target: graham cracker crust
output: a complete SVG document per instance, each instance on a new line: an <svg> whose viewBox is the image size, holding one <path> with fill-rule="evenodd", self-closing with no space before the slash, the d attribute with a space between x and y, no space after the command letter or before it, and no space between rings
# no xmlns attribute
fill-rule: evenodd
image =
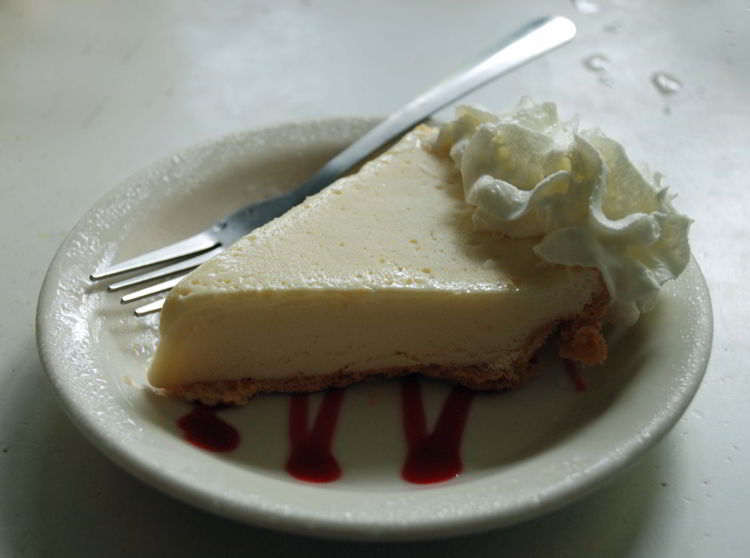
<svg viewBox="0 0 750 558"><path fill-rule="evenodd" d="M364 371L340 371L330 375L302 376L279 379L254 379L250 378L230 381L196 383L166 391L170 394L187 401L194 401L206 405L243 405L254 395L262 393L301 393L319 391L331 388L344 388L356 383L380 379L394 378L416 373L428 377L451 381L473 390L485 391L509 389L520 386L533 376L534 366L530 364L523 370L504 372L491 377L478 366L469 366L458 368L448 368L435 365L384 369Z"/></svg>

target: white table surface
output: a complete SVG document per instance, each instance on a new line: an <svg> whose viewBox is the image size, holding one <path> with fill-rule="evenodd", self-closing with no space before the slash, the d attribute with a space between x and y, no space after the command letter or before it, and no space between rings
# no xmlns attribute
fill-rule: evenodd
<svg viewBox="0 0 750 558"><path fill-rule="evenodd" d="M0 4L0 292L0 556L258 556L428 556L747 556L750 539L750 410L750 348L746 336L748 249L750 113L750 5L746 0L721 2L622 0L572 3L564 0L515 3L497 0L457 1L223 1L7 0ZM627 145L634 157L662 171L679 196L676 205L696 220L690 234L694 254L708 279L714 306L714 349L704 383L677 427L641 460L601 490L556 513L510 528L455 540L397 545L338 543L269 532L207 515L145 486L109 462L68 422L41 368L34 339L34 308L46 267L66 233L93 202L132 173L177 150L232 131L285 121L330 116L386 114L527 19L551 12L569 16L580 26L575 43L479 91L469 99L496 110L511 108L522 94L559 103L563 115L580 114L584 125L596 124ZM651 78L665 71L684 85L672 94L659 93ZM606 57L605 71L591 70L594 54Z"/></svg>

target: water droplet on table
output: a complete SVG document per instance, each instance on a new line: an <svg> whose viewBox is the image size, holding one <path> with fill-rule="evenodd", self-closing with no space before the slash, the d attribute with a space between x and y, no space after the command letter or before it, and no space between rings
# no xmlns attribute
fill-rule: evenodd
<svg viewBox="0 0 750 558"><path fill-rule="evenodd" d="M588 69L594 72L598 73L607 71L609 63L609 59L605 55L601 54L593 54L593 55L586 57L583 61L584 66Z"/></svg>
<svg viewBox="0 0 750 558"><path fill-rule="evenodd" d="M611 87L613 83L609 73L609 60L604 54L593 54L583 59L583 64L586 69L594 73L598 76L598 81L604 85Z"/></svg>
<svg viewBox="0 0 750 558"><path fill-rule="evenodd" d="M600 12L600 7L598 3L592 0L570 0L574 8L581 13L586 14L594 14Z"/></svg>
<svg viewBox="0 0 750 558"><path fill-rule="evenodd" d="M675 77L665 72L658 72L652 75L651 81L657 89L662 95L671 95L677 93L682 89L683 85L681 81Z"/></svg>

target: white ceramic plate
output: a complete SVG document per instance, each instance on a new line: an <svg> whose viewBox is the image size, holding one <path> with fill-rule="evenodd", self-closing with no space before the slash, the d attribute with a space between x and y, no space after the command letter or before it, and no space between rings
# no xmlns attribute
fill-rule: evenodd
<svg viewBox="0 0 750 558"><path fill-rule="evenodd" d="M400 410L400 381L370 383L346 389L332 449L344 473L336 483L310 484L287 475L289 396L258 396L244 408L221 410L219 416L239 431L242 443L230 453L210 453L186 442L176 422L191 406L156 395L146 385L145 372L156 342L158 315L137 319L100 285L86 279L93 270L198 231L230 210L293 186L375 121L363 119L342 119L286 125L238 134L193 148L159 163L122 184L91 209L67 237L51 265L39 298L37 327L41 358L66 410L77 425L111 459L144 481L189 503L227 517L271 528L334 538L400 540L449 536L510 524L556 509L602 484L656 442L679 419L699 385L707 364L712 336L711 308L706 285L694 261L679 280L664 289L658 307L630 330L610 332L611 355L606 366L585 370L588 389L579 393L554 357L543 359L543 373L520 391L476 396L470 410L461 448L464 471L458 478L438 484L416 485L403 481L400 471L407 452ZM451 387L426 380L422 385L428 421L434 421ZM312 415L321 396L310 396Z"/></svg>

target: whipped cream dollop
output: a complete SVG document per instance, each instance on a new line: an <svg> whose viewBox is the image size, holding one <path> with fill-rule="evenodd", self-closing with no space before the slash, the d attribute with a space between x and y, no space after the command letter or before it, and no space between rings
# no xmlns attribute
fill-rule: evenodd
<svg viewBox="0 0 750 558"><path fill-rule="evenodd" d="M477 230L499 232L514 238L541 238L533 250L545 261L556 264L597 268L606 284L612 301L609 317L613 322L628 324L635 322L641 312L651 310L662 285L680 274L689 261L690 253L687 236L691 220L675 210L661 176L631 162L622 146L597 129L579 130L577 120L561 121L554 103L537 104L525 97L512 113L497 115L475 107L462 106L457 109L457 119L441 126L436 148L448 150L461 174L467 203L476 207L473 219Z"/></svg>

